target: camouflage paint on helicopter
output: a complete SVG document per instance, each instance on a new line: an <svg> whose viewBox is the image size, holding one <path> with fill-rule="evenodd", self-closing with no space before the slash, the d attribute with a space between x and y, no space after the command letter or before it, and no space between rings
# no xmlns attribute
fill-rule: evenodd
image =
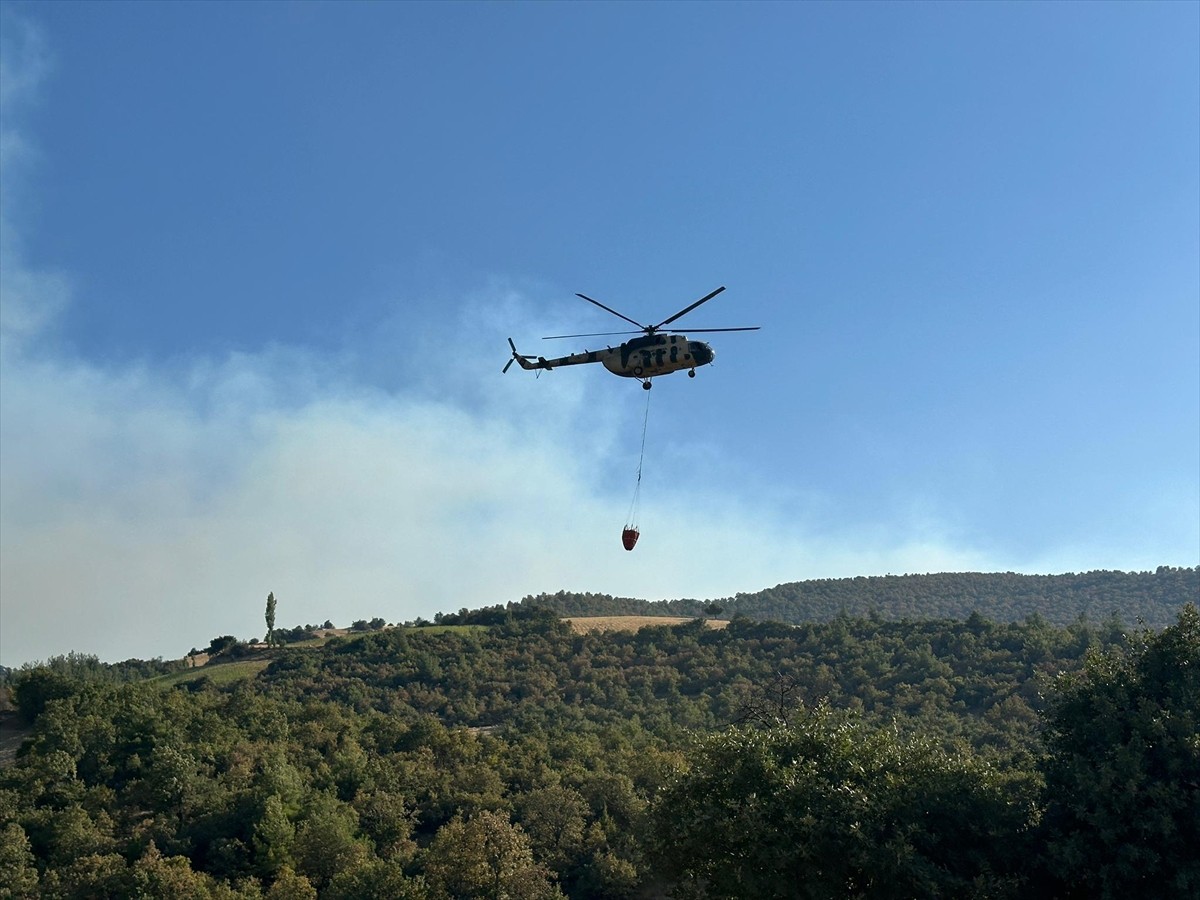
<svg viewBox="0 0 1200 900"><path fill-rule="evenodd" d="M608 371L619 376L645 379L686 369L694 378L694 368L712 363L715 355L710 345L699 341L691 341L681 334L656 334L632 339L615 348L607 348L601 351L588 351L552 359L519 355L513 346L516 361L526 370L550 370L556 367L600 362Z"/></svg>

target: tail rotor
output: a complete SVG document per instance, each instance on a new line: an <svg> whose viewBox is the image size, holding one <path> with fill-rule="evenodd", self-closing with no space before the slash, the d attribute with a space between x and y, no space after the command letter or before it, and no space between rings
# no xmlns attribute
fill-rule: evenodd
<svg viewBox="0 0 1200 900"><path fill-rule="evenodd" d="M519 354L512 339L510 337L508 340L512 351L512 357L502 369L502 374L505 374L514 362L520 360L533 360L538 358L536 356Z"/></svg>

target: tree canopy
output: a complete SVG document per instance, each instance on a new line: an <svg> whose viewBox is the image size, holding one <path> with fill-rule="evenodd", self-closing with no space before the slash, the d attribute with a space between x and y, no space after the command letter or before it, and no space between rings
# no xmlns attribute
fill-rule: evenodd
<svg viewBox="0 0 1200 900"><path fill-rule="evenodd" d="M221 663L167 676L115 676L100 663L31 667L13 674L12 690L31 730L14 763L0 770L0 897L442 897L1037 897L1196 896L1200 769L1200 614L1187 605L1167 628L1126 631L1113 621L1053 624L1041 615L1003 624L982 617L901 621L844 615L796 626L736 617L721 631L696 622L624 632L575 634L548 610L523 604L459 614L470 622L359 633L317 646L273 648L263 663L224 685L203 676Z"/></svg>

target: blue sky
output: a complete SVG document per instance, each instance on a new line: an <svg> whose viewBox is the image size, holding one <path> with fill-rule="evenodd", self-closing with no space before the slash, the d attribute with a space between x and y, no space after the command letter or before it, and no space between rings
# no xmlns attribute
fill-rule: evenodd
<svg viewBox="0 0 1200 900"><path fill-rule="evenodd" d="M257 635L268 590L277 594L280 623L411 618L566 588L648 598L719 597L801 579L910 572L1131 570L1200 563L1200 5L1162 4L174 4L0 3L3 74L3 337L0 388L0 662L10 665L75 649L108 658L177 656L219 634ZM678 327L763 326L759 332L710 336L718 358L695 378L659 378L652 393L637 550L619 546L637 463L644 392L596 367L500 376L510 335L524 352L572 352L588 342L541 343L542 335L617 330L623 324L573 296L579 290L642 322L660 321L721 284L729 288Z"/></svg>

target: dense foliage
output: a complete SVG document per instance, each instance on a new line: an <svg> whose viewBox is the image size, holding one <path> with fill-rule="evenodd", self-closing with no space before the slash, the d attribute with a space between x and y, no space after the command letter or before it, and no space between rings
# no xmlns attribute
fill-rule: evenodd
<svg viewBox="0 0 1200 900"><path fill-rule="evenodd" d="M952 573L811 580L785 584L754 593L743 593L714 602L725 614L795 624L829 620L838 616L878 616L891 620L910 618L965 618L974 613L1002 622L1019 621L1036 614L1056 625L1068 625L1083 617L1099 622L1116 617L1160 628L1172 623L1184 605L1200 598L1200 568L1161 567L1151 572L1131 573L1106 571L1048 576L1013 574ZM626 615L697 616L711 614L706 603L691 599L652 601L563 591L524 598L525 604L550 608L565 616Z"/></svg>
<svg viewBox="0 0 1200 900"><path fill-rule="evenodd" d="M734 728L703 742L691 770L663 788L651 810L650 851L666 873L706 896L736 898L826 898L846 896L905 898L928 897L990 897L1015 894L1021 883L1021 843L1031 818L1033 793L1028 782L1020 786L969 754L948 753L926 740L906 739L819 706L789 723L769 729Z"/></svg>
<svg viewBox="0 0 1200 900"><path fill-rule="evenodd" d="M1047 797L1044 832L1049 846L1045 859L1063 894L1078 897L1159 896L1200 897L1200 711L1200 619L1193 605L1181 614L1178 625L1159 634L1140 633L1130 654L1092 657L1083 671L1060 679L1050 709L1045 770Z"/></svg>
<svg viewBox="0 0 1200 900"><path fill-rule="evenodd" d="M738 720L758 693L782 675L798 685L792 701L809 704L822 701L951 741L961 738L982 751L1027 753L1043 689L1059 671L1079 669L1089 649L1122 643L1122 631L1081 622L1059 629L1036 617L1024 623L1000 625L975 616L967 620L905 623L847 617L796 627L736 618L723 630L706 629L699 620L680 626L645 627L636 632L574 634L544 610L492 608L478 615L496 623L487 629L393 630L352 642L334 642L321 656L301 651L282 654L264 675L273 695L295 700L320 698L390 713L424 712L451 726L507 726L528 733L571 729L575 734L624 727L633 722L660 737L682 742L691 729L712 730Z"/></svg>
<svg viewBox="0 0 1200 900"><path fill-rule="evenodd" d="M735 617L726 630L707 629L701 622L622 633L574 634L551 613L526 605L477 612L481 622L388 630L331 640L322 647L275 649L264 671L222 688L197 669L191 676L125 681L42 667L16 673L14 691L33 728L15 763L0 773L0 897L368 897L425 898L926 896L1035 897L1195 896L1200 880L1200 736L1200 615L1189 605L1167 629L1132 633L1080 619L1062 628L1036 616L1003 625L984 618L903 622L844 616L796 627Z"/></svg>

